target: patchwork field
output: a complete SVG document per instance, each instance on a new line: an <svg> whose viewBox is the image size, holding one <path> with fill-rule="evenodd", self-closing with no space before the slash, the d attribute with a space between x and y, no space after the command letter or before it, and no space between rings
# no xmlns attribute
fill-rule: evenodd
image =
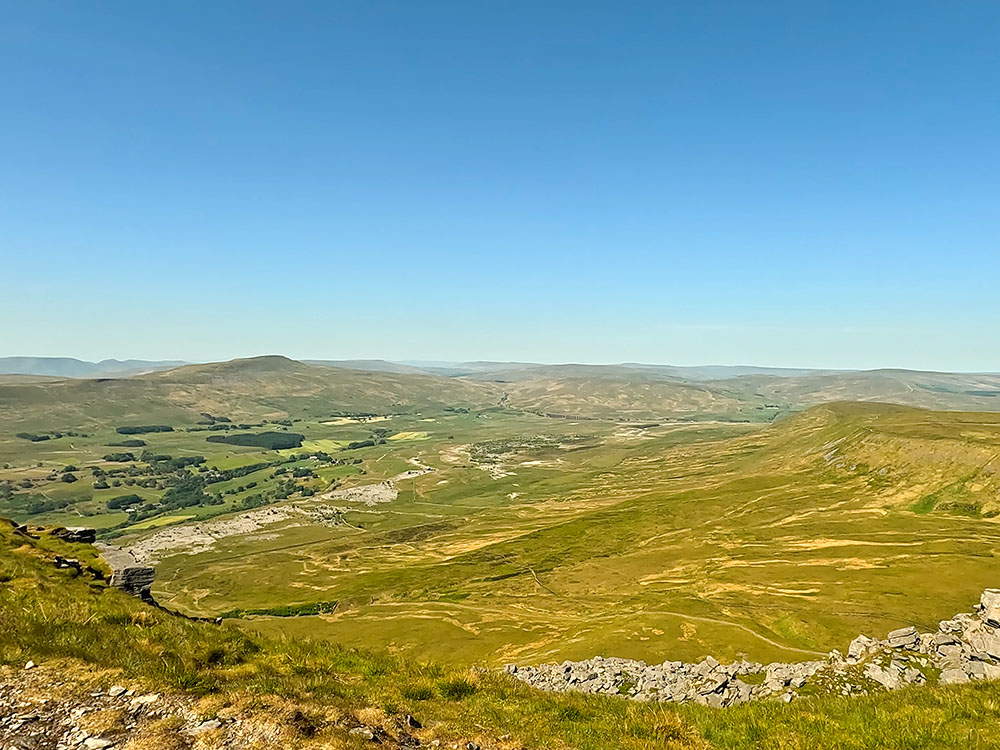
<svg viewBox="0 0 1000 750"><path fill-rule="evenodd" d="M0 514L38 523L97 526L104 537L158 563L157 599L189 614L234 617L242 626L270 633L317 636L350 645L378 646L454 664L552 661L604 654L656 661L702 657L784 660L845 645L858 632L881 634L902 624L932 625L999 581L1000 416L986 412L934 412L881 404L830 404L773 422L614 419L593 410L584 418L542 414L481 398L477 384L434 380L434 396L415 396L410 375L378 375L396 384L389 395L337 373L372 409L345 410L346 396L315 379L316 368L281 370L280 384L257 364L243 382L223 366L148 376L173 382L168 394L177 411L81 399L51 408L39 403L9 409L0 440ZM100 388L92 380L62 388Z"/></svg>

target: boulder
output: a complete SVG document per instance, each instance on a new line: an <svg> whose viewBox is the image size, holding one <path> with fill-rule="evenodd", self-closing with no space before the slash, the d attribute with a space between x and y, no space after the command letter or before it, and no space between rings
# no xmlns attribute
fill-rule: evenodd
<svg viewBox="0 0 1000 750"><path fill-rule="evenodd" d="M888 645L893 648L906 648L917 645L919 638L919 633L915 627L909 626L910 627L901 628L890 632L887 637Z"/></svg>
<svg viewBox="0 0 1000 750"><path fill-rule="evenodd" d="M900 673L890 665L890 667L883 667L873 663L869 663L865 668L864 675L869 678L880 684L888 690L893 690L900 686Z"/></svg>
<svg viewBox="0 0 1000 750"><path fill-rule="evenodd" d="M969 681L969 677L963 670L954 668L943 670L940 675L939 680L941 684L961 684Z"/></svg>
<svg viewBox="0 0 1000 750"><path fill-rule="evenodd" d="M69 527L67 528L59 528L55 529L51 532L52 536L62 539L68 542L93 544L96 540L96 529L84 527Z"/></svg>
<svg viewBox="0 0 1000 750"><path fill-rule="evenodd" d="M876 650L880 644L877 640L868 637L862 634L858 636L850 643L847 658L847 663L856 663L866 656L870 652Z"/></svg>
<svg viewBox="0 0 1000 750"><path fill-rule="evenodd" d="M186 731L186 733L192 736L197 736L204 733L221 728L222 724L218 719L211 719L202 722L194 727Z"/></svg>
<svg viewBox="0 0 1000 750"><path fill-rule="evenodd" d="M981 614L984 621L993 628L1000 628L1000 589L988 589L983 592L980 600Z"/></svg>
<svg viewBox="0 0 1000 750"><path fill-rule="evenodd" d="M131 553L125 550L104 544L97 544L98 548L102 557L112 570L111 585L135 596L145 599L150 599L150 590L155 578L155 568L138 563Z"/></svg>
<svg viewBox="0 0 1000 750"><path fill-rule="evenodd" d="M981 596L980 606L983 610L1000 607L1000 588L985 589Z"/></svg>
<svg viewBox="0 0 1000 750"><path fill-rule="evenodd" d="M994 659L1000 659L1000 631L984 622L976 625L966 631L964 640L972 651L982 653Z"/></svg>

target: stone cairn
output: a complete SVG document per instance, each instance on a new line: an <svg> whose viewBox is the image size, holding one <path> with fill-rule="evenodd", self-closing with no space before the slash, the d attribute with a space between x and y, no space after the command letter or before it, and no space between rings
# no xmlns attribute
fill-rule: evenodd
<svg viewBox="0 0 1000 750"><path fill-rule="evenodd" d="M894 689L936 681L948 685L976 680L1000 678L1000 589L986 589L973 613L962 613L940 623L936 633L920 633L914 626L891 631L884 641L859 635L850 645L846 656L834 649L826 658L807 662L762 664L743 661L724 665L710 656L697 663L670 661L654 665L627 659L598 657L585 661L527 667L509 664L505 671L539 689L558 692L579 692L622 696L644 702L690 702L721 708L762 699L789 701L803 694L852 695Z"/></svg>

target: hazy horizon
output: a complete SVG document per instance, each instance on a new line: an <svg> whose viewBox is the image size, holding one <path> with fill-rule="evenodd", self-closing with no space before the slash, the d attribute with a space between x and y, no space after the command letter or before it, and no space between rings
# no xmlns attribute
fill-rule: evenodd
<svg viewBox="0 0 1000 750"><path fill-rule="evenodd" d="M780 365L739 362L730 363L714 362L681 363L646 360L615 361L581 360L478 359L448 360L429 358L402 359L386 357L310 356L295 357L277 352L267 352L235 357L196 359L161 357L108 356L94 359L61 355L42 355L0 354L0 361L12 359L73 360L88 364L110 362L172 363L176 366L221 363L236 360L276 356L303 362L382 362L417 367L445 367L480 363L504 365L578 366L634 366L688 369L711 368L741 368L765 370L791 370L809 372L859 372L885 370L897 370L965 374L998 374L995 370L951 370L939 368L918 368L890 365L860 368L852 367L819 367L807 365Z"/></svg>

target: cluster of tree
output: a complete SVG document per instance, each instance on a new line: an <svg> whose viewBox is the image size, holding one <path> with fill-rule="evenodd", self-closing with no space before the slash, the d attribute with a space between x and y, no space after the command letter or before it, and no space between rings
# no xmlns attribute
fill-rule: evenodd
<svg viewBox="0 0 1000 750"><path fill-rule="evenodd" d="M237 609L231 610L221 614L220 617L224 619L230 619L254 616L293 617L299 616L324 614L334 612L338 605L337 600L311 603L287 605L281 605L273 608Z"/></svg>
<svg viewBox="0 0 1000 750"><path fill-rule="evenodd" d="M372 447L376 445L375 439L367 439L369 440L355 441L351 442L342 450L351 450L358 449L366 447Z"/></svg>
<svg viewBox="0 0 1000 750"><path fill-rule="evenodd" d="M108 443L109 447L144 447L147 445L146 441L139 439L129 439L118 442Z"/></svg>
<svg viewBox="0 0 1000 750"><path fill-rule="evenodd" d="M300 487L292 480L286 480L278 483L271 489L245 497L236 508L243 510L251 509L264 506L277 501L286 499L298 491L307 496L314 494L311 488Z"/></svg>
<svg viewBox="0 0 1000 750"><path fill-rule="evenodd" d="M143 498L138 495L132 494L123 495L117 496L108 500L107 507L109 510L113 510L132 507L143 502Z"/></svg>
<svg viewBox="0 0 1000 750"><path fill-rule="evenodd" d="M116 433L124 435L128 435L152 433L165 432L172 432L174 428L168 425L144 425L142 426L121 426L116 428Z"/></svg>
<svg viewBox="0 0 1000 750"><path fill-rule="evenodd" d="M290 468L280 467L275 470L272 475L274 477L280 476L288 474L293 478L314 478L317 476L313 470L306 466L299 466Z"/></svg>
<svg viewBox="0 0 1000 750"><path fill-rule="evenodd" d="M304 438L304 434L268 431L261 433L247 433L228 435L214 435L205 439L209 442L224 443L233 445L259 447L272 450L290 449L300 447Z"/></svg>
<svg viewBox="0 0 1000 750"><path fill-rule="evenodd" d="M277 462L260 462L232 468L228 469L217 469L213 468L208 470L206 478L206 482L210 484L226 481L248 475L264 469L269 468L284 461Z"/></svg>
<svg viewBox="0 0 1000 750"><path fill-rule="evenodd" d="M145 450L140 455L140 460L150 464L150 470L158 474L162 474L174 472L182 470L189 466L196 466L204 463L206 459L201 455L178 457L174 457L168 454L156 454L151 451Z"/></svg>
<svg viewBox="0 0 1000 750"><path fill-rule="evenodd" d="M371 438L366 440L350 442L343 450L351 450L385 444L387 439L394 431L379 428L372 431Z"/></svg>
<svg viewBox="0 0 1000 750"><path fill-rule="evenodd" d="M133 453L129 452L122 452L118 453L112 453L103 455L103 460L110 462L122 463L135 461L135 457Z"/></svg>
<svg viewBox="0 0 1000 750"><path fill-rule="evenodd" d="M0 484L0 500L3 500L6 507L5 511L15 515L26 515L31 516L63 509L76 501L71 498L64 498L52 499L38 494L14 493L12 484L4 482Z"/></svg>
<svg viewBox="0 0 1000 750"><path fill-rule="evenodd" d="M37 434L25 432L16 433L16 437L33 442L38 442L65 437L89 437L89 434L75 431L55 431L52 432Z"/></svg>
<svg viewBox="0 0 1000 750"><path fill-rule="evenodd" d="M18 432L15 437L33 442L39 442L51 439L51 436L47 434L35 434L24 432Z"/></svg>
<svg viewBox="0 0 1000 750"><path fill-rule="evenodd" d="M132 505L128 507L130 516L127 523L132 524L151 517L172 511L195 506L206 506L223 504L221 497L209 495L204 492L204 481L201 477L184 472L183 476L174 478L159 502L149 502L139 506Z"/></svg>
<svg viewBox="0 0 1000 750"><path fill-rule="evenodd" d="M199 420L197 424L204 424L209 425L217 423L228 423L232 421L230 418L226 417L212 415L211 413L206 412L202 412L201 415L204 419Z"/></svg>
<svg viewBox="0 0 1000 750"><path fill-rule="evenodd" d="M269 424L285 424L285 420L276 420L272 422L266 419L256 423L232 423L229 419L224 422L220 420L211 423L206 420L201 420L197 423L204 426L188 428L186 432L213 431L246 430L265 427ZM289 426L292 423L288 422Z"/></svg>

